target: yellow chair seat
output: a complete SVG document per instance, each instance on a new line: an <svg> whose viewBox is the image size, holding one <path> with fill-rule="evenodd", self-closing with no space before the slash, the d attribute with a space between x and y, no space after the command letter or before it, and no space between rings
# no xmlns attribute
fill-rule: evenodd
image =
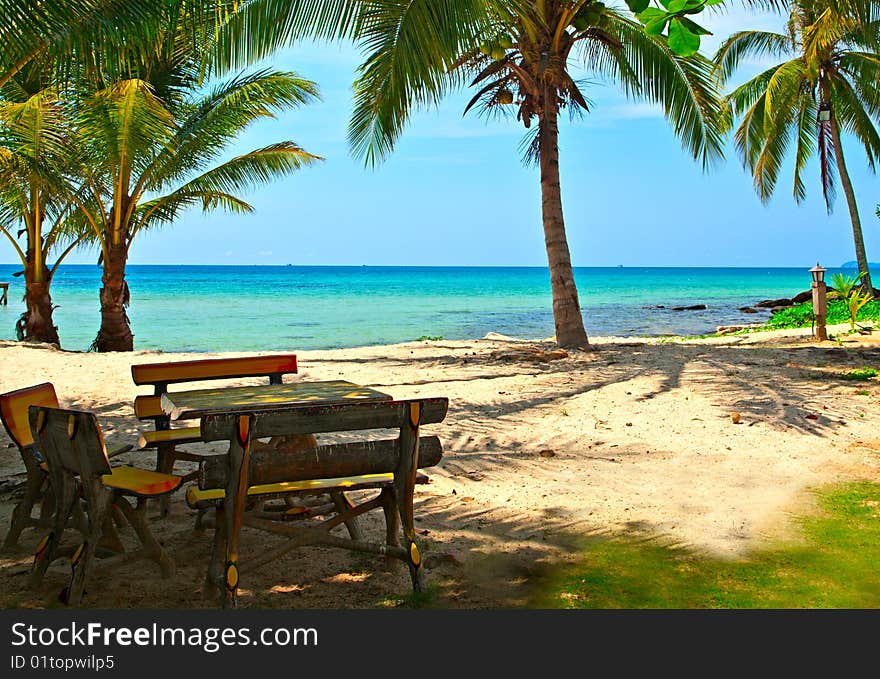
<svg viewBox="0 0 880 679"><path fill-rule="evenodd" d="M181 477L132 467L113 467L111 474L102 475L102 481L105 486L143 497L155 497L169 493L178 488L183 480Z"/></svg>
<svg viewBox="0 0 880 679"><path fill-rule="evenodd" d="M154 447L162 443L182 444L187 443L193 443L201 441L200 427L188 427L183 428L153 431L142 433L139 438L139 447L142 448Z"/></svg>
<svg viewBox="0 0 880 679"><path fill-rule="evenodd" d="M280 494L292 492L351 488L356 486L392 482L394 478L393 473L380 473L345 477L287 482L251 486L248 490L248 496L255 496L271 494ZM187 489L186 496L187 503L194 508L199 502L222 500L225 495L225 489L200 490L195 486L191 486Z"/></svg>

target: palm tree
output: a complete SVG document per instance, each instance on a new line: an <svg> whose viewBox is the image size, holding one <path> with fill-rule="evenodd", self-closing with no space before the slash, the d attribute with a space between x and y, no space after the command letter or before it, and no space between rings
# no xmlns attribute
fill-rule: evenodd
<svg viewBox="0 0 880 679"><path fill-rule="evenodd" d="M573 274L564 221L559 172L558 117L565 107L574 112L588 110L587 100L572 72L579 65L585 72L616 80L628 95L660 103L687 151L706 162L721 154L723 121L710 63L702 57L680 58L669 49L666 37L647 35L642 26L623 13L591 0L355 0L326 3L315 0L253 0L229 23L220 56L233 63L243 55L263 56L274 46L298 37L355 38L368 53L355 84L355 106L348 135L352 149L372 165L391 152L414 108L435 104L451 90L469 84L478 88L474 103L496 111L512 103L518 119L528 128L535 124L529 157L540 164L543 226L550 274L557 344L567 347L586 347L588 342Z"/></svg>
<svg viewBox="0 0 880 679"><path fill-rule="evenodd" d="M50 290L52 279L60 263L82 239L82 234L77 232L71 217L73 204L69 196L69 183L62 171L72 152L68 141L71 131L63 105L54 91L41 88L39 78L18 77L9 80L2 90L3 101L0 105L0 230L10 241L22 264L25 284L25 310L16 326L19 339L61 345L53 319L53 307ZM48 262L50 255L61 246L61 250L51 267ZM25 238L23 248L17 241L22 234Z"/></svg>
<svg viewBox="0 0 880 679"><path fill-rule="evenodd" d="M765 203L772 196L783 160L793 140L795 145L794 196L799 203L807 196L803 173L809 158L818 153L822 189L827 209L831 213L835 192L835 173L840 181L848 205L862 286L867 291L873 291L857 203L844 156L842 133L847 133L856 139L865 151L870 169L874 170L880 155L880 136L874 121L880 113L880 96L876 85L880 80L880 24L872 17L874 2L841 4L832 0L796 0L791 3L787 35L758 31L744 31L731 36L720 48L715 58L722 79L728 80L745 57L770 56L785 59L732 91L727 98L728 105L742 118L735 134L737 148L747 169L752 173L757 194Z"/></svg>
<svg viewBox="0 0 880 679"><path fill-rule="evenodd" d="M235 212L249 212L253 208L236 194L246 187L266 183L318 160L291 141L278 142L217 164L218 158L242 131L256 121L310 101L317 96L315 85L293 73L265 70L234 76L205 92L205 52L211 50L210 30L195 34L190 30L194 22L187 2L178 0L166 4L166 29L158 36L152 53L136 53L114 64L95 62L89 71L104 74L104 81L78 105L77 140L86 155L78 171L85 179L84 191L75 199L100 249L103 272L101 293L101 327L92 346L99 351L120 351L133 349L133 336L125 309L130 299L125 273L130 247L139 234L156 226L171 223L182 210L198 205L205 211L221 208Z"/></svg>
<svg viewBox="0 0 880 679"><path fill-rule="evenodd" d="M0 88L33 61L51 62L61 73L71 68L83 54L94 52L109 54L137 48L149 48L157 33L158 21L168 0L29 0L0 0ZM233 4L232 0L204 0L204 4L222 7L226 12Z"/></svg>
<svg viewBox="0 0 880 679"><path fill-rule="evenodd" d="M139 234L155 226L172 223L181 210L198 205L205 211L222 208L235 212L250 212L252 207L235 194L243 188L273 180L318 159L288 140L243 154L221 164L212 166L224 149L251 123L279 110L310 100L315 94L313 84L288 73L262 71L223 82L206 95L169 108L148 82L133 79L117 82L100 91L83 104L79 136L93 152L84 172L89 178L85 196L79 203L99 244L103 266L103 287L100 294L102 323L93 347L99 351L124 351L133 349L133 337L125 310L130 298L125 273L130 247Z"/></svg>

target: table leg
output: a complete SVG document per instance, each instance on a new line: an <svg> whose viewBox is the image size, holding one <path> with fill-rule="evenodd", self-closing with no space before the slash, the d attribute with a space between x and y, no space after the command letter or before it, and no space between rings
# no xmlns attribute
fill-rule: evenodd
<svg viewBox="0 0 880 679"><path fill-rule="evenodd" d="M224 519L226 523L226 559L222 600L224 607L235 606L239 577L238 552L242 519L247 499L252 417L246 415L238 417L236 435L231 441L228 457L229 473L224 501Z"/></svg>

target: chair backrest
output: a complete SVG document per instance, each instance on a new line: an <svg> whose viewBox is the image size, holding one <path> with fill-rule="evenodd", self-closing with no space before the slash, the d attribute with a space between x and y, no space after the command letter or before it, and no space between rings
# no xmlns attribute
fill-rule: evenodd
<svg viewBox="0 0 880 679"><path fill-rule="evenodd" d="M85 479L110 473L111 469L107 455L102 432L95 415L90 412L55 408L43 406L30 406L29 411L29 419L32 435L37 446L47 459L50 469L56 470L60 469L79 475Z"/></svg>
<svg viewBox="0 0 880 679"><path fill-rule="evenodd" d="M33 386L2 394L0 394L0 417L9 436L20 449L33 445L34 441L29 424L28 408L32 405L45 406L57 408L59 404L53 384L48 383Z"/></svg>

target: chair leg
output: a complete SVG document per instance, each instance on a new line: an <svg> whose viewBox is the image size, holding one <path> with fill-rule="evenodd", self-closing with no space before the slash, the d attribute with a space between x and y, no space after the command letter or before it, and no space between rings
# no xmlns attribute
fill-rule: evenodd
<svg viewBox="0 0 880 679"><path fill-rule="evenodd" d="M117 529L117 520L115 507L111 506L107 514L104 518L102 531L98 547L118 553L125 553L125 547L120 538Z"/></svg>
<svg viewBox="0 0 880 679"><path fill-rule="evenodd" d="M160 445L157 449L157 464L156 471L165 474L171 474L173 470L175 460L174 455L174 446ZM160 497L158 501L160 518L166 518L170 511L170 504L171 498L169 493Z"/></svg>
<svg viewBox="0 0 880 679"><path fill-rule="evenodd" d="M53 485L55 492L55 515L52 530L40 542L35 553L34 562L29 579L29 587L34 588L39 586L50 563L56 558L59 546L65 529L79 497L78 486L74 478L68 475L57 475L53 481Z"/></svg>
<svg viewBox="0 0 880 679"><path fill-rule="evenodd" d="M33 507L39 498L44 481L44 475L38 470L28 469L27 478L25 485L24 496L13 510L10 523L10 527L2 546L4 550L15 546L23 530L37 523L32 517Z"/></svg>
<svg viewBox="0 0 880 679"><path fill-rule="evenodd" d="M156 562L159 566L163 577L168 578L173 577L175 570L174 563L167 555L165 551L153 535L148 526L146 514L147 502L146 498L137 498L136 507L132 507L126 499L119 495L115 495L113 502L123 513L137 535L144 551L144 556Z"/></svg>
<svg viewBox="0 0 880 679"><path fill-rule="evenodd" d="M347 511L353 508L354 504L343 491L331 491L330 494L331 499L338 513L342 514ZM344 522L351 538L358 541L363 540L363 533L360 526L359 517L352 517Z"/></svg>
<svg viewBox="0 0 880 679"><path fill-rule="evenodd" d="M98 479L93 479L89 482L96 486L86 493L89 498L88 525L88 532L85 540L73 555L71 562L72 571L70 581L62 597L68 606L78 606L82 598L86 582L89 577L93 565L96 547L102 536L105 525L110 519L109 513L112 500L112 492L102 487Z"/></svg>

